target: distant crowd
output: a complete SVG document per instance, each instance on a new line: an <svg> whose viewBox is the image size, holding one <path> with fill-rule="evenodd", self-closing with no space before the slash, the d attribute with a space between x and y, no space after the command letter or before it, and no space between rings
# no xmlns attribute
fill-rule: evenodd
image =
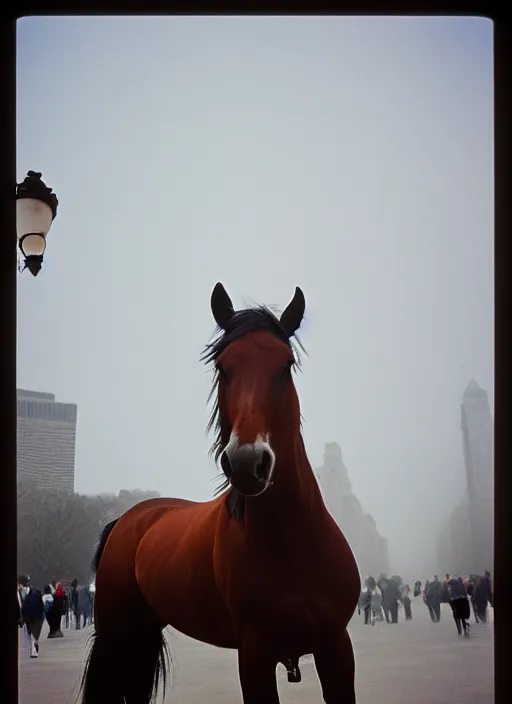
<svg viewBox="0 0 512 704"><path fill-rule="evenodd" d="M416 581L412 593L408 584L404 584L402 578L396 574L389 578L382 573L376 581L371 575L365 579L358 606L359 614L363 613L365 625L374 625L379 621L385 621L390 624L398 623L399 611L403 606L405 621L412 619L412 597L421 597L429 612L432 622L439 622L441 617L441 604L446 602L450 605L458 634L469 636L470 602L476 623L486 623L488 619L488 606L493 606L493 596L490 571L486 571L483 576L471 575L464 577L446 575L442 583L435 574L433 580L426 580L423 589L421 580Z"/></svg>
<svg viewBox="0 0 512 704"><path fill-rule="evenodd" d="M19 625L24 631L24 643L31 659L39 656L41 630L46 619L49 629L48 638L60 638L64 637L63 628L73 627L77 629L84 628L92 623L93 615L94 585L79 585L77 580L73 579L67 586L54 579L40 590L32 585L29 577L23 575L18 578L18 601Z"/></svg>

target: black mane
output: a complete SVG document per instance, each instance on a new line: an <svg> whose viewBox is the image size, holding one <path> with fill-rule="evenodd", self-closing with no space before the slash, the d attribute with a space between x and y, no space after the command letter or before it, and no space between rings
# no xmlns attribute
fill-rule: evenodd
<svg viewBox="0 0 512 704"><path fill-rule="evenodd" d="M207 344L201 356L201 360L207 364L213 364L214 370L214 376L211 390L208 398L209 402L213 400L212 410L206 431L214 430L214 439L210 452L217 463L229 440L230 430L221 417L218 399L219 373L216 364L220 355L232 342L249 333L261 330L270 332L287 345L293 353L295 370L301 369L300 351L306 352L296 334L290 339L278 318L268 306L258 306L254 308L236 311L225 330L217 329L211 342ZM227 494L226 507L231 517L243 524L245 501L245 497L232 488ZM225 476L214 495L222 494L230 485L229 480ZM218 476L223 477L223 472Z"/></svg>
<svg viewBox="0 0 512 704"><path fill-rule="evenodd" d="M119 519L117 518L106 525L102 531L99 541L95 551L91 565L92 570L95 575L98 570L100 561L102 556L109 536Z"/></svg>

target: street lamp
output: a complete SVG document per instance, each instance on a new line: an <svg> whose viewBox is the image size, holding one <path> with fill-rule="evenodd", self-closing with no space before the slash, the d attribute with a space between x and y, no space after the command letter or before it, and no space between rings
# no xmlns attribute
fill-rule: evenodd
<svg viewBox="0 0 512 704"><path fill-rule="evenodd" d="M58 200L56 195L41 179L41 172L28 171L27 175L22 183L18 184L16 189L17 209L17 232L19 248L24 258L24 265L23 269L28 268L33 276L37 276L41 268L46 245L46 237L57 213Z"/></svg>

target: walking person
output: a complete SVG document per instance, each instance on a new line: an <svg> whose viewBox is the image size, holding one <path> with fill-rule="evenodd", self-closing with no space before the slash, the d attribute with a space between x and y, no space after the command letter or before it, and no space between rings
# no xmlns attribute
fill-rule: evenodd
<svg viewBox="0 0 512 704"><path fill-rule="evenodd" d="M66 600L66 594L61 585L58 581L55 586L55 591L53 595L53 603L48 615L49 615L49 621L50 631L47 638L63 638L63 633L61 629L61 625L64 607Z"/></svg>
<svg viewBox="0 0 512 704"><path fill-rule="evenodd" d="M91 619L91 623L94 623L94 611L95 591L96 587L95 586L95 582L92 582L89 587L89 591L91 595L92 607Z"/></svg>
<svg viewBox="0 0 512 704"><path fill-rule="evenodd" d="M63 604L63 611L65 623L64 624L67 630L70 626L70 588L63 587L65 594L65 600Z"/></svg>
<svg viewBox="0 0 512 704"><path fill-rule="evenodd" d="M91 622L92 614L92 597L88 584L78 588L78 604L79 622L83 617L83 629Z"/></svg>
<svg viewBox="0 0 512 704"><path fill-rule="evenodd" d="M75 628L80 630L80 616L78 600L78 581L75 577L71 583L70 596L69 596L71 611L73 612L75 620Z"/></svg>
<svg viewBox="0 0 512 704"><path fill-rule="evenodd" d="M491 584L491 576L488 570L485 573L484 577L479 578L474 588L474 605L476 612L476 614L480 622L487 623L488 619L488 605L492 606L493 602L493 598Z"/></svg>
<svg viewBox="0 0 512 704"><path fill-rule="evenodd" d="M470 626L469 622L470 614L470 609L468 597L462 580L459 576L455 576L448 582L449 598L449 602L453 615L459 637L463 631L465 636L469 636Z"/></svg>
<svg viewBox="0 0 512 704"><path fill-rule="evenodd" d="M426 580L423 593L423 599L428 609L430 617L433 622L437 622L437 615L434 606L434 591L432 588L430 580Z"/></svg>
<svg viewBox="0 0 512 704"><path fill-rule="evenodd" d="M372 626L378 621L383 621L382 604L382 593L378 585L376 585L371 595L372 622Z"/></svg>
<svg viewBox="0 0 512 704"><path fill-rule="evenodd" d="M53 607L53 601L54 601L51 587L49 584L44 587L43 592L42 601L43 599L44 612L46 620L51 630L51 611Z"/></svg>
<svg viewBox="0 0 512 704"><path fill-rule="evenodd" d="M44 620L44 607L41 592L31 586L29 577L23 575L19 577L19 595L21 606L21 616L23 624L26 626L26 630L29 637L29 650L31 658L39 658L39 640Z"/></svg>
<svg viewBox="0 0 512 704"><path fill-rule="evenodd" d="M478 577L474 575L470 575L467 582L466 589L468 597L469 598L475 621L476 625L479 621L478 613L475 601L475 586L478 581Z"/></svg>
<svg viewBox="0 0 512 704"><path fill-rule="evenodd" d="M437 575L434 575L434 580L430 583L431 595L431 602L432 608L434 612L436 622L439 622L441 617L442 588L442 584L439 580Z"/></svg>
<svg viewBox="0 0 512 704"><path fill-rule="evenodd" d="M398 606L400 595L397 579L391 578L387 583L387 585L382 597L382 605L386 616L387 611L387 617L386 619L388 623L394 624L398 623Z"/></svg>
<svg viewBox="0 0 512 704"><path fill-rule="evenodd" d="M381 605L382 611L384 615L385 620L388 625L391 621L390 611L389 609L388 600L386 596L386 592L388 588L388 580L381 576L379 579L378 583L377 583L381 591Z"/></svg>
<svg viewBox="0 0 512 704"><path fill-rule="evenodd" d="M30 636L28 632L27 626L23 619L22 610L23 592L23 588L20 583L17 590L18 610L18 620L19 626L23 631L23 644L26 650L30 655L31 647Z"/></svg>
<svg viewBox="0 0 512 704"><path fill-rule="evenodd" d="M412 620L412 613L410 593L410 588L407 583L402 590L402 598L401 598L403 606L404 606L405 620Z"/></svg>

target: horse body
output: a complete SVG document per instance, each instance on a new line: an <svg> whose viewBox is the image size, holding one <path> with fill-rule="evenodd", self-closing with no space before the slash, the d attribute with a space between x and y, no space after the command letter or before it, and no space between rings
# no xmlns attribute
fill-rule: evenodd
<svg viewBox="0 0 512 704"><path fill-rule="evenodd" d="M244 532L228 517L224 495L210 502L198 503L172 499L151 499L135 506L119 519L106 545L96 579L96 626L98 634L115 623L118 631L124 621L132 630L134 622L146 617L146 603L150 606L161 626L170 625L189 636L218 647L238 648L237 632L232 623L265 624L268 640L279 652L279 661L313 652L315 640L324 623L340 623L345 627L353 612L350 608L345 611L339 597L347 590L347 558L350 548L325 509L325 524L318 525L318 511L322 506L318 494L313 526L308 518L308 507L274 513L269 505L263 522L259 526L260 506L254 520L249 506L246 515L247 525L257 529ZM298 646L296 632L308 634L304 644ZM256 587L259 597L256 605L252 596ZM353 589L359 591L357 578ZM108 583L108 591L101 586ZM110 552L116 557L109 560Z"/></svg>
<svg viewBox="0 0 512 704"><path fill-rule="evenodd" d="M135 570L139 586L144 596L163 624L168 624L189 636L218 647L235 648L236 642L228 610L216 583L214 561L217 527L226 512L221 498L209 502L193 504L185 509L169 512L148 530L140 542L136 557Z"/></svg>
<svg viewBox="0 0 512 704"><path fill-rule="evenodd" d="M227 331L221 345L213 350L217 369L218 403L213 417L217 419L217 454L226 477L225 492L212 501L200 503L176 499L152 499L134 506L109 529L99 549L95 605L96 637L84 678L83 704L148 704L160 669L164 667L162 629L169 624L190 637L220 647L237 649L243 704L279 704L275 668L280 662L288 669L290 681L300 681L299 657L312 652L326 704L354 704L354 654L346 628L359 600L360 580L356 562L347 541L326 508L305 451L300 429L300 411L290 372L292 361L288 339L299 325L304 311L298 293L281 318L281 323L268 313L237 318L225 293L215 288L211 306L220 327ZM108 688L100 685L109 676Z"/></svg>

